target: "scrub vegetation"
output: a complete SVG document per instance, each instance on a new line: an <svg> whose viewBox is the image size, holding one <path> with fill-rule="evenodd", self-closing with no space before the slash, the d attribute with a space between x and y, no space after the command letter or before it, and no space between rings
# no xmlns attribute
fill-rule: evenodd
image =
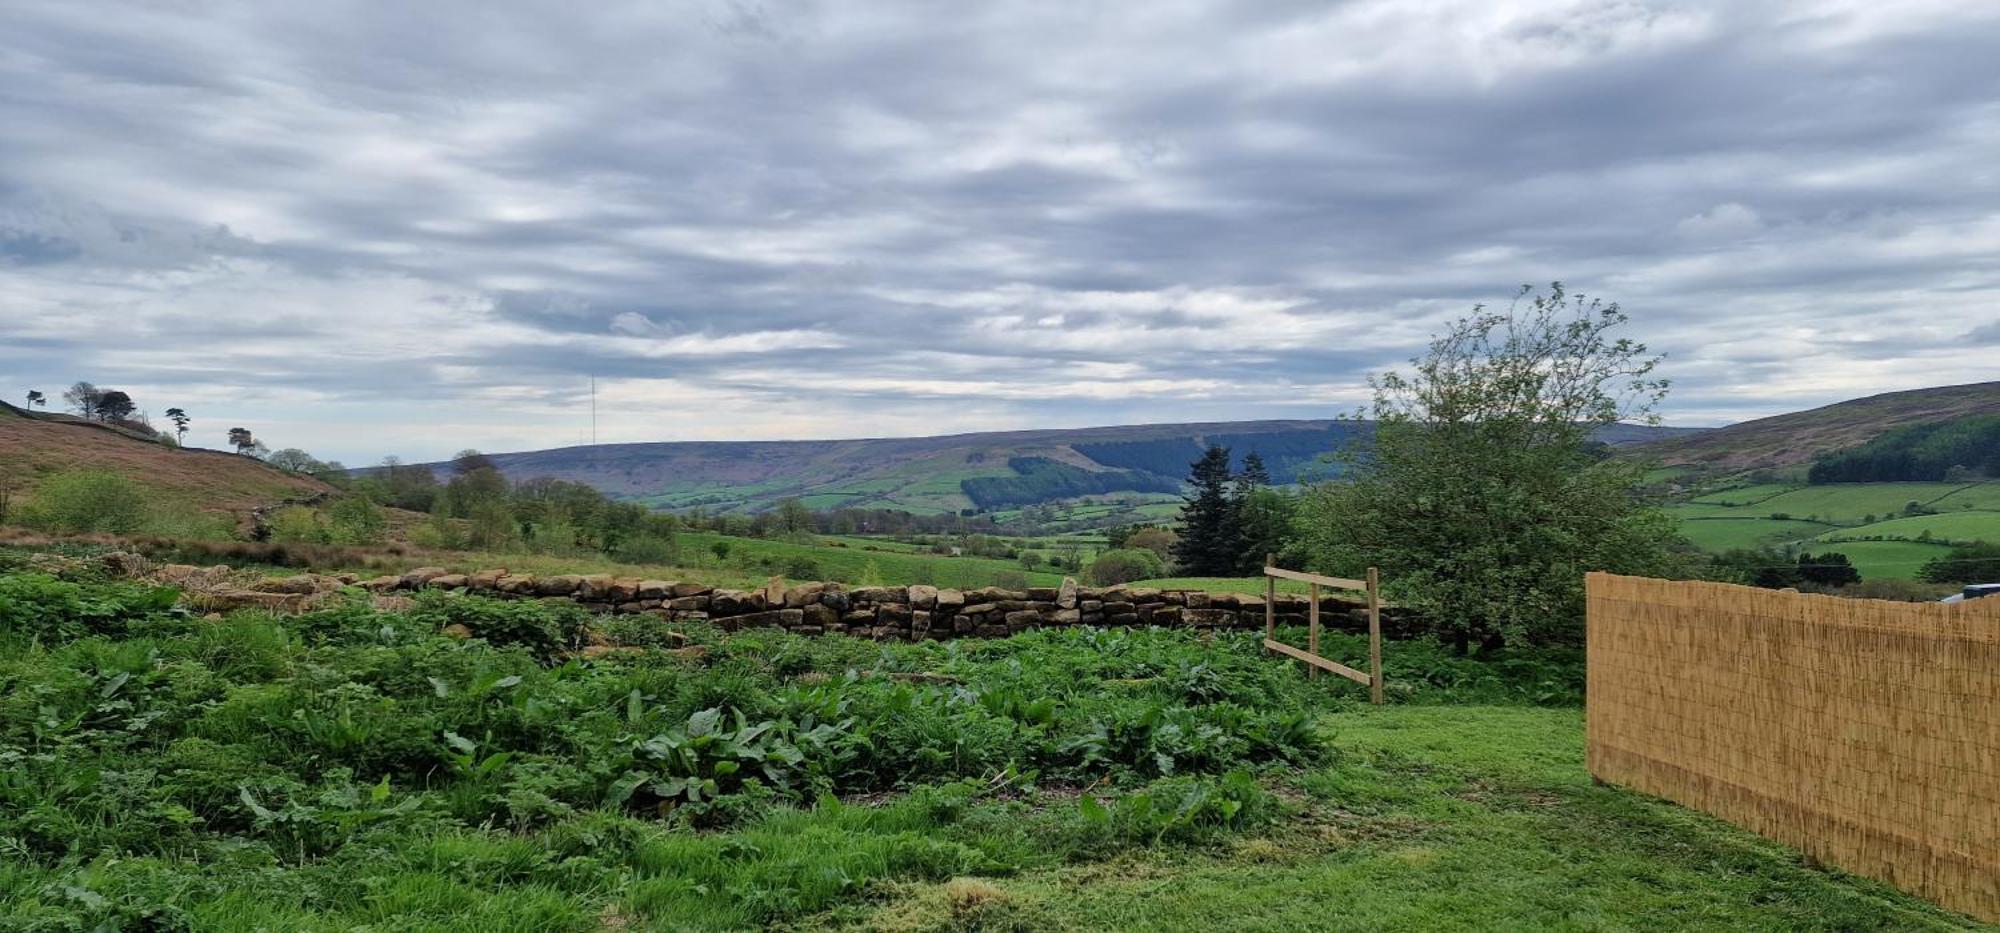
<svg viewBox="0 0 2000 933"><path fill-rule="evenodd" d="M1391 645L1392 708L1359 706L1360 687L1335 678L1313 681L1259 651L1254 633L1206 638L1188 630L1048 630L1002 640L888 645L852 639L599 621L569 608L428 594L401 611L377 611L357 592L347 604L287 618L248 611L204 619L177 607L174 591L93 578L86 562L0 551L0 927L37 930L660 929L836 928L919 929L1258 929L1301 924L1412 929L1655 922L1660 916L1749 928L1950 928L1963 922L1883 888L1804 865L1795 854L1681 809L1589 784L1580 767L1581 658L1558 650L1463 657L1430 640ZM1326 653L1358 662L1363 639L1329 634Z"/></svg>

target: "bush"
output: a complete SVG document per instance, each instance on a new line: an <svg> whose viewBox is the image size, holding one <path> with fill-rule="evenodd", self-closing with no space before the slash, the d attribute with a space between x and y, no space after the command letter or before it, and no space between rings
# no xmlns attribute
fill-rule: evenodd
<svg viewBox="0 0 2000 933"><path fill-rule="evenodd" d="M314 509L302 506L289 506L273 512L267 521L267 536L270 541L325 544L333 541L331 531Z"/></svg>
<svg viewBox="0 0 2000 933"><path fill-rule="evenodd" d="M514 601L427 591L417 596L417 606L408 613L411 619L440 631L453 625L463 625L474 636L494 645L525 647L543 661L553 661L564 651L573 647L588 621L588 613L572 604Z"/></svg>
<svg viewBox="0 0 2000 933"><path fill-rule="evenodd" d="M1921 580L1933 583L1967 584L2000 582L2000 544L1987 544L1981 543L1954 548L1943 557L1931 560L1921 567L1918 575Z"/></svg>
<svg viewBox="0 0 2000 933"><path fill-rule="evenodd" d="M169 611L180 594L174 589L115 584L84 585L44 575L32 574L16 576L0 576L0 634L21 635L39 639L68 640L90 635L123 632L127 623Z"/></svg>
<svg viewBox="0 0 2000 933"><path fill-rule="evenodd" d="M128 533L138 530L146 520L147 496L137 484L119 474L103 470L78 470L53 474L39 485L28 505L21 510L23 524L50 531L69 533Z"/></svg>
<svg viewBox="0 0 2000 933"><path fill-rule="evenodd" d="M614 552L619 561L637 564L673 564L678 558L678 546L670 536L643 534L629 537L618 544Z"/></svg>
<svg viewBox="0 0 2000 933"><path fill-rule="evenodd" d="M1115 585L1164 576L1165 570L1164 565L1158 554L1151 550L1136 548L1125 548L1104 552L1091 562L1088 572L1091 583L1102 586Z"/></svg>
<svg viewBox="0 0 2000 933"><path fill-rule="evenodd" d="M329 510L331 543L347 545L363 545L378 544L385 540L387 531L387 519L382 509L364 496L349 495L337 500Z"/></svg>
<svg viewBox="0 0 2000 933"><path fill-rule="evenodd" d="M796 581L815 581L823 578L823 571L816 560L802 555L787 557L782 566L782 575Z"/></svg>
<svg viewBox="0 0 2000 933"><path fill-rule="evenodd" d="M1830 594L1846 597L1911 602L1931 602L1955 592L1957 588L1944 584L1926 583L1909 580L1876 578L1830 590Z"/></svg>

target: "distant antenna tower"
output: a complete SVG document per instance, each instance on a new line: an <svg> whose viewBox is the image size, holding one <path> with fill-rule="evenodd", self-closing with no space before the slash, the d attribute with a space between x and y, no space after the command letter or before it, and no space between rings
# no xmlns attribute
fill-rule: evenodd
<svg viewBox="0 0 2000 933"><path fill-rule="evenodd" d="M597 427L597 414L595 380L594 374L590 377L590 397L591 429L590 442L592 446L596 446L598 442Z"/></svg>

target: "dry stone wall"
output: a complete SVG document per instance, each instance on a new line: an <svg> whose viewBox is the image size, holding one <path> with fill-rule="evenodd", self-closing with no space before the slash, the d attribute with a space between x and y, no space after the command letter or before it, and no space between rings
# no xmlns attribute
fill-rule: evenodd
<svg viewBox="0 0 2000 933"><path fill-rule="evenodd" d="M384 594L425 590L459 591L498 598L564 599L600 613L649 615L667 622L707 620L726 630L772 625L803 634L835 634L895 640L1003 637L1033 628L1072 625L1117 626L1186 626L1200 628L1261 628L1265 621L1265 598L1251 595L1134 587L1086 588L1066 579L1060 587L1011 590L992 588L961 590L923 585L850 588L837 583L809 583L786 586L779 581L755 590L720 589L697 583L591 575L523 575L496 569L469 574L452 573L442 568L425 568L366 580L345 576L338 581ZM1322 623L1330 630L1366 632L1366 606L1358 599L1327 597L1322 600ZM1279 624L1305 625L1310 600L1303 596L1279 593L1274 604ZM1415 622L1399 609L1384 609L1384 629L1392 635L1414 634ZM309 580L272 584L307 592Z"/></svg>

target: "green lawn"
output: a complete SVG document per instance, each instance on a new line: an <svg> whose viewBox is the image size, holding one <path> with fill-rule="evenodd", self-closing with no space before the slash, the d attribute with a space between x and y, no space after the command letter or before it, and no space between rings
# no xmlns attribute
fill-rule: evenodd
<svg viewBox="0 0 2000 933"><path fill-rule="evenodd" d="M1295 814L1264 835L1209 849L1135 852L1112 862L1033 872L971 889L933 884L903 886L887 904L829 912L823 925L888 929L1161 930L1165 931L1282 930L1933 930L1982 928L1880 884L1809 866L1797 852L1663 801L1593 784L1583 767L1582 715L1576 710L1476 707L1353 707L1330 711L1322 723L1335 734L1340 763L1293 779Z"/></svg>

